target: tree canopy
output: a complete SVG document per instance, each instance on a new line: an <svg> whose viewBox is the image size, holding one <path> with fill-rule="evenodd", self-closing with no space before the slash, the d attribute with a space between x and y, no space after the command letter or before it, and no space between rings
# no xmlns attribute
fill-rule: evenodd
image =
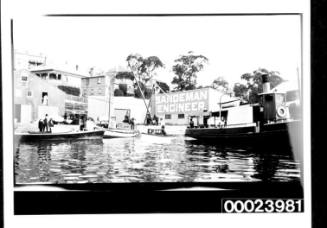
<svg viewBox="0 0 327 228"><path fill-rule="evenodd" d="M157 84L161 89L160 88L159 93L168 92L170 91L170 87L164 82L158 81L156 82Z"/></svg>
<svg viewBox="0 0 327 228"><path fill-rule="evenodd" d="M239 83L235 83L233 88L234 96L241 98L242 101L249 102L248 97L248 89L246 85Z"/></svg>
<svg viewBox="0 0 327 228"><path fill-rule="evenodd" d="M229 92L229 83L224 79L225 78L220 76L216 78L212 83L212 88L213 88L222 92L225 93Z"/></svg>
<svg viewBox="0 0 327 228"><path fill-rule="evenodd" d="M240 84L234 85L234 90L235 96L239 96L244 98L244 99L250 103L255 103L259 102L259 98L258 94L263 92L262 83L262 75L268 75L269 80L270 82L271 88L273 88L278 85L284 81L279 75L279 71L267 71L269 70L263 68L259 68L251 73L246 73L241 76L241 79L245 81L246 84Z"/></svg>
<svg viewBox="0 0 327 228"><path fill-rule="evenodd" d="M133 73L137 78L140 81L146 84L154 75L154 71L159 68L164 66L164 65L160 59L156 56L142 57L141 55L137 54L130 54L126 59L128 66Z"/></svg>
<svg viewBox="0 0 327 228"><path fill-rule="evenodd" d="M202 55L196 55L192 52L191 51L186 54L179 57L179 58L175 60L175 64L172 69L173 71L176 75L173 79L172 84L176 84L175 90L180 91L187 90L191 90L196 88L197 80L197 73L201 71L204 67L207 62L208 62L208 58Z"/></svg>

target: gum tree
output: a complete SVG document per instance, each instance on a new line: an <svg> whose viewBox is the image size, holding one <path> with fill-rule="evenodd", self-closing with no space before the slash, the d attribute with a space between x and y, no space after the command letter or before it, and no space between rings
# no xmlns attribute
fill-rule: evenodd
<svg viewBox="0 0 327 228"><path fill-rule="evenodd" d="M179 57L179 58L175 60L175 64L172 69L173 71L176 75L173 79L172 84L176 84L175 91L191 90L196 88L197 80L197 73L201 71L207 63L208 62L208 58L202 55L196 55L192 52L191 51L186 54Z"/></svg>
<svg viewBox="0 0 327 228"><path fill-rule="evenodd" d="M141 55L137 54L130 54L127 58L126 60L130 69L137 78L137 79L145 84L147 84L153 77L156 69L163 67L164 67L164 65L160 59L156 56L142 57Z"/></svg>
<svg viewBox="0 0 327 228"><path fill-rule="evenodd" d="M212 88L213 88L224 93L228 93L229 91L229 83L224 79L225 78L220 76L216 78L212 83Z"/></svg>
<svg viewBox="0 0 327 228"><path fill-rule="evenodd" d="M259 98L258 94L262 92L263 91L262 84L262 75L266 74L269 78L271 88L275 87L284 81L279 75L279 71L267 71L269 70L263 68L259 68L251 73L246 73L241 76L241 80L245 81L245 84L234 86L234 91L235 95L240 93L244 95L245 93L248 95L246 99L249 103L255 103L259 102Z"/></svg>

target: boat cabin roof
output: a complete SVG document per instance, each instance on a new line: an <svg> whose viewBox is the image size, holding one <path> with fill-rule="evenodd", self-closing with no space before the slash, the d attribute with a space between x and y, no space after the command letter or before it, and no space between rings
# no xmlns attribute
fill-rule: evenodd
<svg viewBox="0 0 327 228"><path fill-rule="evenodd" d="M257 94L261 96L262 95L275 94L285 94L285 92L265 92Z"/></svg>

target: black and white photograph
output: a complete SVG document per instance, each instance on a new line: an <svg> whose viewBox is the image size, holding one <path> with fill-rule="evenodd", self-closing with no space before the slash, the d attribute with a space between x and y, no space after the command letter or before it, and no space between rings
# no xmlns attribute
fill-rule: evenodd
<svg viewBox="0 0 327 228"><path fill-rule="evenodd" d="M11 61L10 75L3 75L2 80L11 80L11 97L11 125L12 151L3 151L12 154L13 215L100 214L168 213L263 214L300 214L305 212L306 177L306 151L304 131L306 74L304 68L303 13L170 13L76 14L63 11L29 18L19 17L8 20L11 37L10 51Z"/></svg>

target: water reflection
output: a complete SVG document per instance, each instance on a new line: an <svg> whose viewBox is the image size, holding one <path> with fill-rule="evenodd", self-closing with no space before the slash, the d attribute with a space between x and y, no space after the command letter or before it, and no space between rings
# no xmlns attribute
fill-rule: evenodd
<svg viewBox="0 0 327 228"><path fill-rule="evenodd" d="M54 143L41 142L19 144L15 154L15 183L107 183L114 182L118 183L133 182L193 182L246 181L281 181L300 180L299 162L294 159L291 153L286 153L280 150L270 151L256 148L236 147L228 147L204 144L196 141L189 141L182 137L171 137L163 138L152 136L144 136L134 139L110 139L91 141L86 140L82 141Z"/></svg>

